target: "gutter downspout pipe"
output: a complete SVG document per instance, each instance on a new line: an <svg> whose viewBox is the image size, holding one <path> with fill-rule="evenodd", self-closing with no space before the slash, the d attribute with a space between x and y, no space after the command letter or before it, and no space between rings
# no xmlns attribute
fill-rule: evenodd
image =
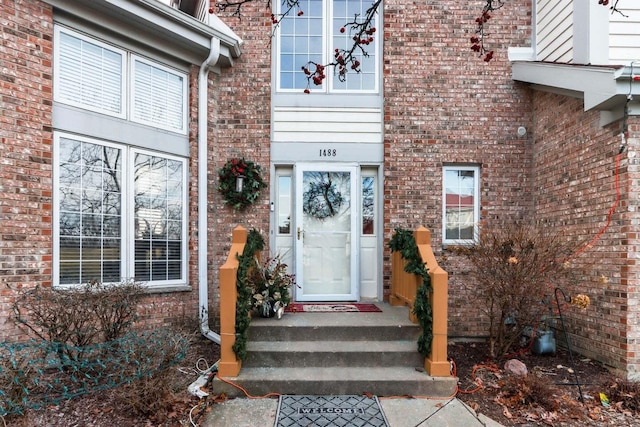
<svg viewBox="0 0 640 427"><path fill-rule="evenodd" d="M212 331L209 326L208 309L208 163L207 159L208 107L208 70L218 62L220 55L220 40L212 37L209 55L201 65L198 76L198 268L199 310L200 328L203 335L217 344L221 343L220 335Z"/></svg>

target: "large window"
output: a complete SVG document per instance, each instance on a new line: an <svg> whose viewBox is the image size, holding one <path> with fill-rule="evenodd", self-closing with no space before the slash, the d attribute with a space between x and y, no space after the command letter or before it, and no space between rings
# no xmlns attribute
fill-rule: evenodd
<svg viewBox="0 0 640 427"><path fill-rule="evenodd" d="M54 82L54 99L58 102L174 132L186 134L187 112L187 74L161 64L146 59L111 45L63 27L56 26L54 58L55 65ZM127 75L127 64L132 64Z"/></svg>
<svg viewBox="0 0 640 427"><path fill-rule="evenodd" d="M54 237L55 246L54 285L73 285L95 280L104 283L118 282L124 279L134 278L149 285L186 284L186 163L184 159L144 151L131 147L116 145L70 135L57 134L55 138L54 157Z"/></svg>
<svg viewBox="0 0 640 427"><path fill-rule="evenodd" d="M443 172L443 242L451 244L464 244L473 242L476 236L479 219L479 167L471 166L445 166Z"/></svg>
<svg viewBox="0 0 640 427"><path fill-rule="evenodd" d="M302 91L307 87L307 77L301 69L311 61L320 64L326 64L334 61L334 49L349 49L353 44L352 36L348 31L340 32L341 28L348 22L353 21L355 15L364 16L366 11L371 5L371 0L300 0L300 8L304 13L299 17L295 12L284 18L278 30L279 39L278 66L278 89L285 91L289 90ZM377 90L377 77L378 37L374 37L374 43L365 47L369 56L365 57L358 53L358 59L361 63L361 73L349 70L345 81L340 81L333 70L327 71L327 76L322 85L317 86L311 83L310 87L313 92L356 91L373 92Z"/></svg>

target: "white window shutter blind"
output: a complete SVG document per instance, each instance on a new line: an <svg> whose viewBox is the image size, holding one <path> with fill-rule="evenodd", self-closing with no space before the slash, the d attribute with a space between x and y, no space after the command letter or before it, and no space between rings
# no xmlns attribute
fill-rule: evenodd
<svg viewBox="0 0 640 427"><path fill-rule="evenodd" d="M93 43L68 33L61 31L59 39L58 72L57 101L104 113L121 117L124 113L123 102L123 67L124 57L122 53L115 50L111 50L101 44Z"/></svg>
<svg viewBox="0 0 640 427"><path fill-rule="evenodd" d="M165 68L135 59L133 77L134 75L132 120L142 123L181 133L186 133L186 75L172 72Z"/></svg>

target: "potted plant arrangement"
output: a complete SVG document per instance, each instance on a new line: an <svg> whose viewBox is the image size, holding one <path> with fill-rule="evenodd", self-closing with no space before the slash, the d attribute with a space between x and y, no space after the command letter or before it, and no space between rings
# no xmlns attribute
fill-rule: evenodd
<svg viewBox="0 0 640 427"><path fill-rule="evenodd" d="M295 276L287 272L287 265L282 262L279 256L268 258L262 265L256 258L256 266L250 270L247 278L248 284L251 286L253 295L252 300L254 310L260 317L276 317L280 319L291 299L291 294L290 289L295 283Z"/></svg>

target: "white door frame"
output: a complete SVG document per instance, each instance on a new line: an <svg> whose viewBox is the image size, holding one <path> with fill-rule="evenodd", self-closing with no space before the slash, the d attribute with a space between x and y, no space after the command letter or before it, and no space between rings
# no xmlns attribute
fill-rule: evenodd
<svg viewBox="0 0 640 427"><path fill-rule="evenodd" d="M295 290L295 300L300 301L359 301L359 264L360 231L358 227L359 209L361 197L359 193L360 169L357 164L338 163L297 163L294 168L295 182L295 211L293 229L294 248L296 279L298 286ZM345 251L349 251L349 275L350 281L348 293L305 293L305 280L315 278L305 278L305 263L321 260L305 257L304 251L305 233L326 233L330 231L305 231L305 222L303 210L303 172L350 172L350 178L349 190L351 194L349 199L350 221L350 227L349 234L346 238ZM330 266L321 266L322 271L328 277L340 273Z"/></svg>

